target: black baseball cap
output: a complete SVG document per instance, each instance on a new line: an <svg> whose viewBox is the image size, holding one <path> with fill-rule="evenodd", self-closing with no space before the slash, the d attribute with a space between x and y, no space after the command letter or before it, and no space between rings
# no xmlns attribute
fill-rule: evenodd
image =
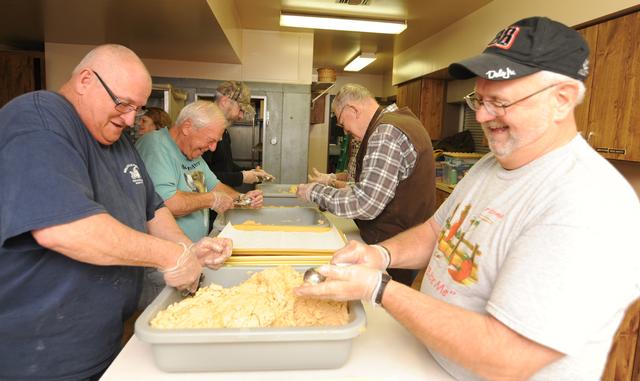
<svg viewBox="0 0 640 381"><path fill-rule="evenodd" d="M523 19L500 31L487 46L482 54L450 65L448 69L450 75L457 79L468 79L476 76L490 80L508 80L523 77L542 70L559 73L583 81L587 78L589 70L589 48L586 42L578 32L568 26L545 17L531 17Z"/></svg>

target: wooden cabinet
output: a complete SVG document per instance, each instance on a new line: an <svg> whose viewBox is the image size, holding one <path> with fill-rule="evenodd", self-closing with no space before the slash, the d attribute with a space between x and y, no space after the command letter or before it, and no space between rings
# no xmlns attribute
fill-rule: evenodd
<svg viewBox="0 0 640 381"><path fill-rule="evenodd" d="M446 82L442 80L427 78L422 78L398 86L396 99L398 107L407 106L419 119L428 132L431 140L440 140L443 120L443 109L445 100Z"/></svg>
<svg viewBox="0 0 640 381"><path fill-rule="evenodd" d="M640 161L640 109L638 105L640 101L640 23L640 12L635 12L586 28L581 31L590 44L591 49L596 53L592 55L590 79L586 84L589 95L586 103L577 110L578 126L591 145L606 158L619 160Z"/></svg>
<svg viewBox="0 0 640 381"><path fill-rule="evenodd" d="M317 99L312 103L311 107L310 120L310 124L319 124L324 123L325 119L325 105L327 94L323 94Z"/></svg>
<svg viewBox="0 0 640 381"><path fill-rule="evenodd" d="M640 380L640 340L639 336L640 314L640 300L638 300L629 307L614 339L609 355L607 364L602 376L601 381L636 381Z"/></svg>
<svg viewBox="0 0 640 381"><path fill-rule="evenodd" d="M441 133L443 121L443 110L445 99L446 82L443 80L424 78L422 81L421 102L421 106L419 118L427 130L432 140L439 140L441 137Z"/></svg>
<svg viewBox="0 0 640 381"><path fill-rule="evenodd" d="M4 73L0 78L0 107L1 107L15 97L28 92L44 88L44 54L40 52L9 52L5 51L0 53L0 73Z"/></svg>
<svg viewBox="0 0 640 381"><path fill-rule="evenodd" d="M421 101L422 81L419 79L398 86L397 93L396 102L398 107L402 107L407 106L419 119L421 108Z"/></svg>

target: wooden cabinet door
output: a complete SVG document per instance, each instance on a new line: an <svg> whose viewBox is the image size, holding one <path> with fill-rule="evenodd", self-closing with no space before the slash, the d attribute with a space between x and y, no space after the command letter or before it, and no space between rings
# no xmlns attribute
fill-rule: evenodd
<svg viewBox="0 0 640 381"><path fill-rule="evenodd" d="M446 88L444 80L424 78L422 80L420 119L423 125L426 129L429 135L432 140L439 140L441 135L445 97L445 92Z"/></svg>
<svg viewBox="0 0 640 381"><path fill-rule="evenodd" d="M319 97L316 101L312 103L310 115L310 124L319 124L324 123L325 117L325 103L327 95L326 94ZM312 97L316 97L313 95L312 93Z"/></svg>
<svg viewBox="0 0 640 381"><path fill-rule="evenodd" d="M589 108L588 137L590 144L606 158L623 160L640 161L640 49L640 11L602 23L598 25L595 65Z"/></svg>
<svg viewBox="0 0 640 381"><path fill-rule="evenodd" d="M640 320L640 299L629 307L615 337L609 354L608 361L602 376L601 381L634 381L638 380L639 355L637 348L640 344L638 340Z"/></svg>
<svg viewBox="0 0 640 381"><path fill-rule="evenodd" d="M420 119L421 106L421 102L422 80L418 79L398 86L396 101L397 107L402 107L406 106Z"/></svg>
<svg viewBox="0 0 640 381"><path fill-rule="evenodd" d="M39 67L34 66L34 56L18 52L0 52L0 72L4 74L0 78L0 107L19 95L32 91L40 89L42 85L37 83L36 76Z"/></svg>
<svg viewBox="0 0 640 381"><path fill-rule="evenodd" d="M594 74L596 63L595 59L598 33L598 25L594 25L590 27L584 28L578 31L588 43L590 51L589 58L590 72L585 83L586 91L584 99L582 103L575 108L575 118L578 131L586 138L588 137L588 124L589 108L591 99Z"/></svg>

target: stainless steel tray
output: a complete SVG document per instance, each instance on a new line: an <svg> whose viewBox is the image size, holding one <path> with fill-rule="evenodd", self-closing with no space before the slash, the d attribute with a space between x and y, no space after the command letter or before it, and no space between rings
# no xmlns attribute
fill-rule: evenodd
<svg viewBox="0 0 640 381"><path fill-rule="evenodd" d="M296 198L296 193L291 191L293 187L297 187L298 184L280 184L266 183L256 184L256 189L262 190L264 197L275 198Z"/></svg>
<svg viewBox="0 0 640 381"><path fill-rule="evenodd" d="M247 371L256 370L328 369L341 367L349 358L353 338L357 337L365 329L366 317L361 301L350 302L349 307L350 322L344 326L324 327L209 329L154 329L149 324L159 311L171 304L182 299L180 293L172 288L166 287L144 311L135 322L135 334L142 341L150 344L154 360L158 368L167 372ZM254 267L225 267L216 271L205 269L205 279L203 284L207 285L213 282L228 287L236 285L247 279L253 272L263 270L264 266ZM300 267L293 267L300 272L305 270Z"/></svg>
<svg viewBox="0 0 640 381"><path fill-rule="evenodd" d="M317 208L305 207L282 207L274 206L270 207L266 206L258 209L230 209L225 212L222 221L223 225L230 223L233 225L238 225L251 221L257 224L265 225L294 226L310 226L323 228L327 228L331 227L331 223Z"/></svg>
<svg viewBox="0 0 640 381"><path fill-rule="evenodd" d="M266 195L263 199L263 206L288 206L309 207L314 208L318 206L315 203L303 200L296 197L266 197Z"/></svg>

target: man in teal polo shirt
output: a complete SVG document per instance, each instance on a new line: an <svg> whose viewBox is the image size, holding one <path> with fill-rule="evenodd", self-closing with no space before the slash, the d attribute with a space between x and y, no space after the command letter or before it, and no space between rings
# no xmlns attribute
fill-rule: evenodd
<svg viewBox="0 0 640 381"><path fill-rule="evenodd" d="M135 144L153 180L156 192L162 197L184 232L194 241L206 236L209 230L209 208L221 214L233 206L233 200L241 196L238 192L220 182L201 157L204 152L216 149L217 143L221 140L226 124L225 118L218 106L211 102L197 101L186 106L180 113L174 125L168 129L161 129L146 135ZM262 203L262 191L250 191L245 195L251 199L251 207L260 207Z"/></svg>
<svg viewBox="0 0 640 381"><path fill-rule="evenodd" d="M161 197L183 231L195 243L209 233L209 214L211 209L218 213L222 213L233 207L233 201L242 195L218 180L201 156L206 151L215 150L227 124L224 115L216 104L208 101L198 101L188 105L182 109L174 125L168 129L160 129L145 135L135 143L153 182L155 190ZM152 269L146 269L142 293L137 308L145 308L160 292L164 286L162 274ZM255 190L243 195L251 199L251 207L262 207L262 191ZM223 265L221 261L208 266L216 269Z"/></svg>

